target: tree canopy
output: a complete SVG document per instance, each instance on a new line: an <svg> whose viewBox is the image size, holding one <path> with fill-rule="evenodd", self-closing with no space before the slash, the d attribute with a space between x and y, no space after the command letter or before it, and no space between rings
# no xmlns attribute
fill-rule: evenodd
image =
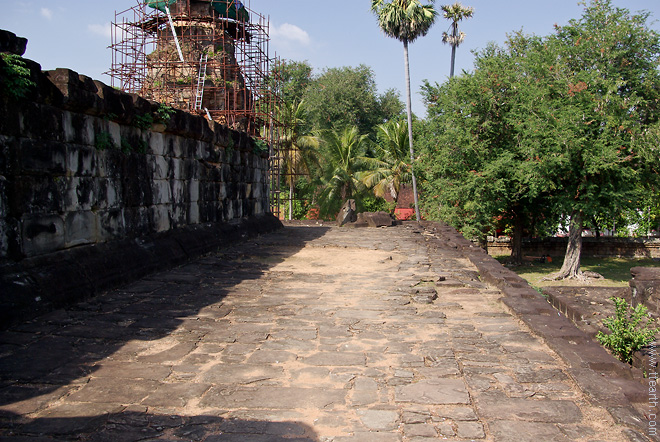
<svg viewBox="0 0 660 442"><path fill-rule="evenodd" d="M361 134L372 134L376 126L400 115L403 110L403 106L396 91L392 90L387 91L383 94L378 94L373 71L365 65L354 67L328 68L312 80L303 95L305 101L309 124L315 129L343 128L347 126L356 126Z"/></svg>
<svg viewBox="0 0 660 442"><path fill-rule="evenodd" d="M596 216L639 207L641 197L651 190L640 180L643 174L652 174L658 158L652 147L653 129L657 123L660 82L658 72L659 36L647 26L647 13L633 15L625 9L613 7L610 1L594 1L586 9L583 16L546 37L529 37L519 33L511 37L504 48L492 46L476 55L475 70L443 85L426 85L424 92L430 115L425 156L427 209L437 208L458 227L472 233L485 234L497 218L522 215L528 229L534 222L530 215L543 218L570 214L572 231L562 276L579 276L579 255L583 222ZM516 230L524 229L522 224L516 224Z"/></svg>

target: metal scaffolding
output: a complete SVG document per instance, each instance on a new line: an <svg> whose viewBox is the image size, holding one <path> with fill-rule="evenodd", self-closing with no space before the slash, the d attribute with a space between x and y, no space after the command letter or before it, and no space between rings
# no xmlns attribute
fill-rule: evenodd
<svg viewBox="0 0 660 442"><path fill-rule="evenodd" d="M249 0L241 2L237 0L136 0L136 5L124 11L116 12L112 28L112 64L109 73L112 86L179 109L199 114L236 130L242 131L269 144L270 206L275 216L280 216L280 187L283 157L278 144L282 130L276 114L277 102L277 81L270 77L270 65L276 60L269 57L269 19L250 9Z"/></svg>

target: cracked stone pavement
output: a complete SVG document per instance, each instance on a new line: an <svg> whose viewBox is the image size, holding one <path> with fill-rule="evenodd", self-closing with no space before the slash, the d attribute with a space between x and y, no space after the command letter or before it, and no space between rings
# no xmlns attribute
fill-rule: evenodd
<svg viewBox="0 0 660 442"><path fill-rule="evenodd" d="M614 421L606 409L590 402L571 379L564 362L499 302L500 292L482 282L476 269L457 249L427 246L430 233L412 223L385 229L356 229L291 224L278 232L254 238L170 271L163 272L0 333L0 440L33 441L227 441L250 442L281 441L355 442L424 441L634 441L646 439Z"/></svg>

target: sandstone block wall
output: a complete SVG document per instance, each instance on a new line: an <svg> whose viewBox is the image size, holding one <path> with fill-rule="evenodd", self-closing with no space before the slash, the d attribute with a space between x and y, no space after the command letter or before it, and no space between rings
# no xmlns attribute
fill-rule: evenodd
<svg viewBox="0 0 660 442"><path fill-rule="evenodd" d="M191 225L229 221L266 213L268 209L267 156L259 151L260 146L247 136L201 117L178 111L168 112L161 105L121 92L69 70L61 69L41 74L37 66L31 66L36 85L28 100L2 99L0 125L0 259L19 259L41 255L80 246L138 237Z"/></svg>
<svg viewBox="0 0 660 442"><path fill-rule="evenodd" d="M265 145L242 133L192 114L172 110L133 94L126 94L67 69L43 72L38 64L29 60L19 60L29 71L31 87L17 90L10 78L12 70L5 53L21 55L26 42L9 32L0 30L0 152L0 328L88 297L155 272L176 266L235 241L279 228L283 225L268 211L268 156Z"/></svg>

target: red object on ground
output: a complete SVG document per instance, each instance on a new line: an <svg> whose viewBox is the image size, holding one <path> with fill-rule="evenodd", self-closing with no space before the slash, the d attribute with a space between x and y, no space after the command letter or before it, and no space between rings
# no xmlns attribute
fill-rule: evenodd
<svg viewBox="0 0 660 442"><path fill-rule="evenodd" d="M415 210L411 208L396 208L394 212L395 215L397 220L408 220L412 218L415 214Z"/></svg>
<svg viewBox="0 0 660 442"><path fill-rule="evenodd" d="M306 216L307 219L310 220L318 220L319 218L319 208L311 208L308 212Z"/></svg>

